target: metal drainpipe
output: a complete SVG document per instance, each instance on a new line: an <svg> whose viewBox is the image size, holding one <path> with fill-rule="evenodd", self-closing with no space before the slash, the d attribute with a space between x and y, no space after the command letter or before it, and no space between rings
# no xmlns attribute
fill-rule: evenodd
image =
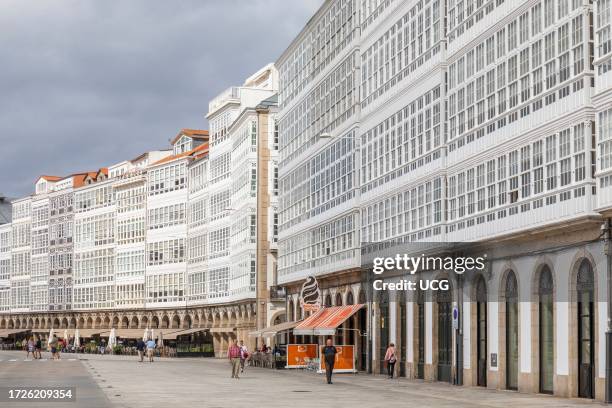
<svg viewBox="0 0 612 408"><path fill-rule="evenodd" d="M611 300L612 296L612 250L611 246L612 230L612 220L608 218L604 227L604 252L606 256L607 266L607 328L605 336L606 340L606 366L605 389L605 402L609 403L612 402L612 304Z"/></svg>
<svg viewBox="0 0 612 408"><path fill-rule="evenodd" d="M373 308L374 304L373 299L372 284L370 279L371 277L370 271L367 271L367 281L368 285L365 289L367 298L368 305L367 324L366 359L366 367L368 375L373 373L372 360L372 350L373 344L372 340L373 326L374 312Z"/></svg>
<svg viewBox="0 0 612 408"><path fill-rule="evenodd" d="M458 328L456 334L456 341L457 343L456 348L457 352L456 361L456 385L463 385L463 275L458 275Z"/></svg>

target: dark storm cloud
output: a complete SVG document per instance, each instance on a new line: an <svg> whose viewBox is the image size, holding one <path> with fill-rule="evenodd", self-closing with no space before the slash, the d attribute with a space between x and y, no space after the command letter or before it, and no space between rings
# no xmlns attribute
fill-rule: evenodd
<svg viewBox="0 0 612 408"><path fill-rule="evenodd" d="M32 192L34 180L41 174L62 175L109 165L135 156L145 151L167 147L167 142L182 127L208 128L204 117L210 99L229 86L240 85L245 78L269 62L274 62L320 5L323 0L201 0L197 1L77 0L72 1L2 0L0 4L0 195L22 196Z"/></svg>

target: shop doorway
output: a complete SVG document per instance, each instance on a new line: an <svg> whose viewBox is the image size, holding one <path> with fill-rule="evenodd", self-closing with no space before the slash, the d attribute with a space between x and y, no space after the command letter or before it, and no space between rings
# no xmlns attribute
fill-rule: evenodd
<svg viewBox="0 0 612 408"><path fill-rule="evenodd" d="M360 345L360 349L361 353L360 358L361 370L367 370L368 343L367 336L362 334L367 330L367 310L369 306L359 309L358 316L359 337ZM366 297L364 291L360 291L358 298L360 304L366 304Z"/></svg>
<svg viewBox="0 0 612 408"><path fill-rule="evenodd" d="M592 266L589 261L585 259L581 264L578 272L577 281L578 309L578 363L578 389L579 397L586 398L594 398L593 372L594 366L594 279Z"/></svg>
<svg viewBox="0 0 612 408"><path fill-rule="evenodd" d="M424 379L424 371L425 349L425 311L424 294L421 290L417 294L417 309L418 349L418 353L416 377L419 379Z"/></svg>
<svg viewBox="0 0 612 408"><path fill-rule="evenodd" d="M509 271L507 276L505 292L506 320L506 388L512 390L518 390L518 318L518 286L516 277L513 271Z"/></svg>
<svg viewBox="0 0 612 408"><path fill-rule="evenodd" d="M384 359L386 352L387 347L389 343L389 296L388 291L383 291L381 294L379 306L380 316L380 332L379 355L380 368L379 369L380 374L386 374L386 370L384 362Z"/></svg>
<svg viewBox="0 0 612 408"><path fill-rule="evenodd" d="M451 290L439 292L437 298L438 320L438 358L437 377L438 381L451 382L452 362L452 318L451 295Z"/></svg>
<svg viewBox="0 0 612 408"><path fill-rule="evenodd" d="M548 266L544 266L540 273L538 290L539 298L539 366L540 376L539 383L540 393L553 394L554 358L554 331L553 298L553 281L552 274Z"/></svg>
<svg viewBox="0 0 612 408"><path fill-rule="evenodd" d="M487 386L487 358L488 354L487 345L487 293L486 284L482 275L479 275L476 282L476 287L477 323L477 385L485 387Z"/></svg>

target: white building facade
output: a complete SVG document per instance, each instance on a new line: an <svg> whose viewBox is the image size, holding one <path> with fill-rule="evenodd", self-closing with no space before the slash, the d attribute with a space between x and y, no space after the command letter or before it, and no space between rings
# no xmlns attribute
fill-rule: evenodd
<svg viewBox="0 0 612 408"><path fill-rule="evenodd" d="M0 224L0 311L7 313L10 309L11 303L11 288L10 284L11 272L11 243L12 227L10 222L6 223Z"/></svg>
<svg viewBox="0 0 612 408"><path fill-rule="evenodd" d="M268 275L274 282L276 257L277 159L278 134L275 119L278 80L275 68L269 65L248 78L242 87L233 88L211 102L209 113L213 137L206 130L182 129L172 141L170 149L150 152L96 171L63 177L42 176L37 182L32 196L17 200L12 208L14 223L0 225L0 329L8 331L0 336L34 332L45 335L51 327L58 329L83 329L87 336L116 327L119 336L134 336L137 330L149 327L169 333L200 328L214 336L214 352L223 356L232 337L255 342L247 333L267 325L265 317L269 314L272 322L284 316L284 301L269 295Z"/></svg>
<svg viewBox="0 0 612 408"><path fill-rule="evenodd" d="M318 278L325 306L367 303L367 311L360 312L344 324L368 333L368 342L339 332L335 340L357 345L359 367L380 374L386 345L394 341L401 353L398 373L410 377L530 392L603 399L605 378L605 333L608 323L606 277L608 273L605 238L601 229L610 213L608 123L610 52L610 2L572 0L488 1L420 0L408 1L326 1L279 59L280 191L279 283L287 287L288 320L301 320L299 289L307 275ZM423 271L415 277L444 277L452 281L449 295L378 293L367 283L370 273L360 249L381 242L413 248L412 243L475 242L490 258L488 273L464 278L442 271ZM454 330L448 317L455 306L461 316L460 326Z"/></svg>

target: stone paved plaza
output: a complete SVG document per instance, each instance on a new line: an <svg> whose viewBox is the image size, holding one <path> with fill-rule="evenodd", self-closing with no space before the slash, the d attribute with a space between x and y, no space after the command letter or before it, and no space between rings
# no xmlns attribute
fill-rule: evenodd
<svg viewBox="0 0 612 408"><path fill-rule="evenodd" d="M153 363L139 363L136 358L123 356L101 356L65 354L60 361L39 360L25 361L25 352L0 352L0 387L36 386L77 386L77 403L0 403L1 408L24 407L86 407L90 408L119 407L141 408L150 407L204 407L209 408L272 407L309 407L326 405L336 407L522 407L553 407L602 406L606 404L576 399L563 399L542 395L531 395L464 387L456 387L444 384L401 380L393 380L365 375L337 375L332 386L325 384L322 375L306 372L249 368L240 380L231 380L229 363L223 360L207 359L158 359ZM48 358L48 352L42 356Z"/></svg>

